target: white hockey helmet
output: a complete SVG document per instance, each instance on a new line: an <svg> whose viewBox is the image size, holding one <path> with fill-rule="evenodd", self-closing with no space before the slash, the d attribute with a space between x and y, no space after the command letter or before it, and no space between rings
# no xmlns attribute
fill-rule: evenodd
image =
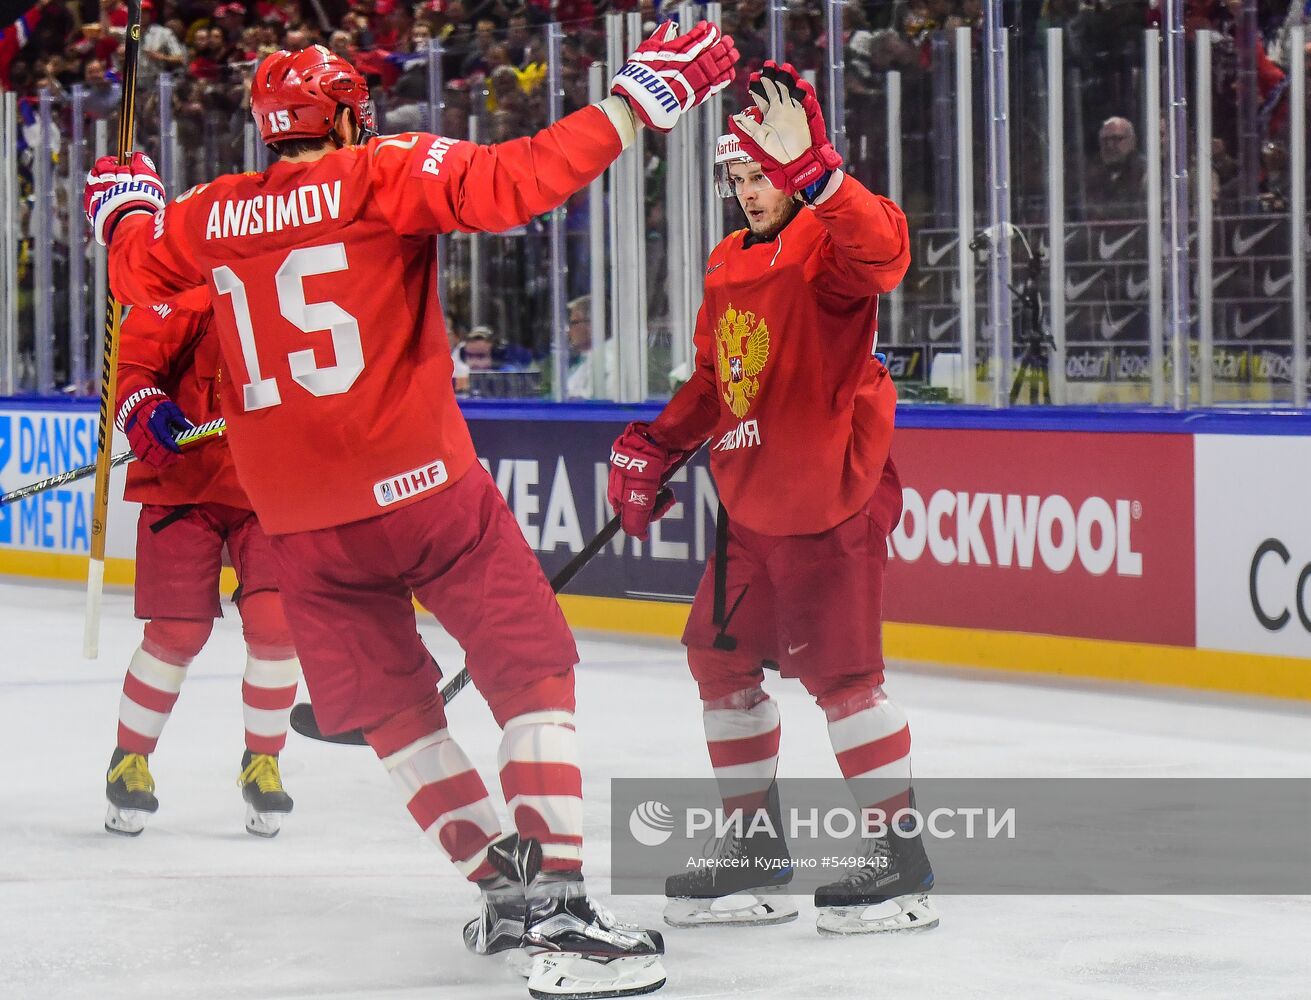
<svg viewBox="0 0 1311 1000"><path fill-rule="evenodd" d="M743 151L736 135L729 133L720 136L717 142L715 158L715 175L716 189L719 196L726 199L734 197L734 191L728 173L728 164L738 162L749 162L753 159Z"/></svg>

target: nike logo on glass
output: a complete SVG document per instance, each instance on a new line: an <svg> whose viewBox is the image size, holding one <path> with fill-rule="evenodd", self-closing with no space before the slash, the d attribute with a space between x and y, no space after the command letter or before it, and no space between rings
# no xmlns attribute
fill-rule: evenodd
<svg viewBox="0 0 1311 1000"><path fill-rule="evenodd" d="M1239 267L1231 267L1217 276L1214 276L1212 282L1213 288L1217 288L1238 272Z"/></svg>
<svg viewBox="0 0 1311 1000"><path fill-rule="evenodd" d="M929 340L935 341L941 338L958 320L958 316L952 315L945 322L941 323L930 322L929 331Z"/></svg>
<svg viewBox="0 0 1311 1000"><path fill-rule="evenodd" d="M1234 325L1234 336L1239 339L1245 338L1256 328L1278 312L1281 306L1273 306L1265 312L1249 321L1243 319L1241 314L1235 316Z"/></svg>
<svg viewBox="0 0 1311 1000"><path fill-rule="evenodd" d="M1279 223L1275 222L1270 224L1251 236L1244 236L1239 229L1235 231L1232 247L1235 256L1243 256L1249 253L1256 244L1267 235L1278 227Z"/></svg>
<svg viewBox="0 0 1311 1000"><path fill-rule="evenodd" d="M1276 295L1286 286L1292 282L1293 276L1291 273L1278 280L1273 279L1270 269L1267 268L1263 276L1262 288L1265 296L1272 297Z"/></svg>
<svg viewBox="0 0 1311 1000"><path fill-rule="evenodd" d="M1141 313L1141 310L1133 310L1127 315L1118 320L1112 320L1109 315L1103 315L1100 332L1104 339L1110 340L1116 336L1137 316Z"/></svg>
<svg viewBox="0 0 1311 1000"><path fill-rule="evenodd" d="M960 239L955 239L949 241L940 247L935 247L930 240L926 252L926 264L930 267L936 267L939 263L958 243Z"/></svg>
<svg viewBox="0 0 1311 1000"><path fill-rule="evenodd" d="M1081 296L1105 273L1105 269L1100 269L1090 277L1082 282L1075 284L1071 279L1067 277L1066 282L1066 295L1067 299L1075 299Z"/></svg>
<svg viewBox="0 0 1311 1000"><path fill-rule="evenodd" d="M1102 260L1107 260L1112 257L1131 240L1137 235L1142 227L1136 227L1126 235L1108 243L1105 232L1099 235L1098 243L1099 255Z"/></svg>
<svg viewBox="0 0 1311 1000"><path fill-rule="evenodd" d="M1135 300L1142 298L1145 296L1150 286L1150 275L1146 276L1140 283L1131 273L1126 282L1126 289L1128 298Z"/></svg>

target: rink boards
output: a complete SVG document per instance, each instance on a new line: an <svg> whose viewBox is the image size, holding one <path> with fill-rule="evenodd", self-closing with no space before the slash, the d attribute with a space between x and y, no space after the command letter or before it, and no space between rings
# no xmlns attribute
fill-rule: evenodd
<svg viewBox="0 0 1311 1000"><path fill-rule="evenodd" d="M949 407L901 407L893 455L903 479L904 516L889 544L886 645L889 658L1205 688L1311 700L1311 416L1287 413L1172 413L1060 408L995 412ZM611 440L626 421L654 416L656 407L467 403L477 449L548 572L562 566L606 522L606 460ZM579 575L561 602L575 626L677 637L712 543L717 494L703 453L677 479L678 505L644 543L620 538ZM0 508L0 569L2 573L77 580L85 575L91 484L90 480ZM15 401L0 404L0 491L17 487L90 460L94 450L96 410L85 402ZM119 500L111 507L107 573L110 583L131 584L136 508ZM777 484L780 494L809 488L802 469L794 480ZM751 448L753 436L744 432L726 444Z"/></svg>

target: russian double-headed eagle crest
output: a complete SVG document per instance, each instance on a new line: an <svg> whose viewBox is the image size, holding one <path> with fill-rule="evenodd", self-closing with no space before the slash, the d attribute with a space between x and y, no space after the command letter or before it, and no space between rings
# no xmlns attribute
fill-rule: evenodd
<svg viewBox="0 0 1311 1000"><path fill-rule="evenodd" d="M763 320L758 320L753 312L737 310L730 305L719 320L717 332L718 368L724 398L735 417L744 419L759 391L759 376L767 364L770 345L769 331Z"/></svg>

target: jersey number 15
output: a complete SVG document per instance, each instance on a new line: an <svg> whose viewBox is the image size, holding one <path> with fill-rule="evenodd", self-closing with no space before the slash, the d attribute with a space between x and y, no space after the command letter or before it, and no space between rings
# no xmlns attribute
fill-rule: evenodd
<svg viewBox="0 0 1311 1000"><path fill-rule="evenodd" d="M306 277L347 270L347 263L344 243L292 250L276 272L275 282L281 315L295 327L307 334L330 330L336 361L332 366L318 367L312 348L287 355L293 380L317 398L348 392L365 367L358 320L331 301L306 303L303 281ZM230 267L224 265L212 271L217 294L231 296L236 327L244 361L250 381L244 386L244 408L247 412L279 405L282 401L277 379L262 377L250 310L245 285Z"/></svg>

